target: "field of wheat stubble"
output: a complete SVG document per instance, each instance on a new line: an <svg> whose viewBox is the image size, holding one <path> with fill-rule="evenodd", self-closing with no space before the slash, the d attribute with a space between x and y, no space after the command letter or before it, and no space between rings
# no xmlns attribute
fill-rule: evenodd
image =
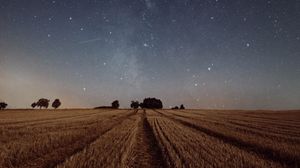
<svg viewBox="0 0 300 168"><path fill-rule="evenodd" d="M68 168L79 167L299 167L300 163L300 111L264 111L212 110L182 110L122 109L118 110L110 109L72 109L66 110L5 110L0 112L0 167L6 168L15 167L37 167L41 168L48 167Z"/></svg>

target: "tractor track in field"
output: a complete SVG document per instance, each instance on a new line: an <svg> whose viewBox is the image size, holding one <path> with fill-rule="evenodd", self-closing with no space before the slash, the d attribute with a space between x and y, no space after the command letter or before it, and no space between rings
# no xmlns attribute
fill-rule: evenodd
<svg viewBox="0 0 300 168"><path fill-rule="evenodd" d="M183 157L180 153L176 146L172 143L168 136L166 135L157 119L156 118L154 123L157 130L158 131L160 132L162 137L161 138L166 140L164 142L162 139L162 144L163 142L165 147L166 145L170 146L173 151L173 153L175 153L177 158L178 158L181 164L186 167L187 166L187 162L183 159ZM175 167L174 162L173 164L174 160L171 160L170 154L168 150L165 150L167 154L167 158L170 158L168 159L169 161L170 167Z"/></svg>
<svg viewBox="0 0 300 168"><path fill-rule="evenodd" d="M166 162L163 158L163 155L162 150L159 146L158 141L155 136L153 130L148 121L145 111L144 110L140 117L140 121L138 124L138 129L136 134L135 145L132 150L133 155L129 158L134 158L129 160L128 159L127 167L168 167Z"/></svg>
<svg viewBox="0 0 300 168"><path fill-rule="evenodd" d="M137 110L132 112L126 115L120 117L116 119L115 123L114 123L110 126L99 133L98 134L86 136L84 140L84 138L77 139L74 143L70 143L65 146L62 146L59 148L54 149L51 153L40 154L41 157L33 158L35 159L29 159L31 160L24 163L21 163L21 167L24 168L28 168L32 167L41 168L47 167L47 168L51 167L55 167L63 163L70 158L76 154L79 153L85 149L91 144L96 141L102 136L111 130L118 125L122 123L125 119L129 118L129 117L137 114Z"/></svg>
<svg viewBox="0 0 300 168"><path fill-rule="evenodd" d="M269 160L291 167L299 167L300 163L300 158L296 158L287 154L284 155L280 153L280 151L275 150L268 147L242 141L234 137L223 134L207 128L199 126L184 120L173 117L175 115L171 113L170 113L172 116L167 115L157 110L152 110L154 111L162 116L177 122L194 130L202 132L208 135L216 138L226 143L234 146L249 153L254 153L261 157L262 158Z"/></svg>

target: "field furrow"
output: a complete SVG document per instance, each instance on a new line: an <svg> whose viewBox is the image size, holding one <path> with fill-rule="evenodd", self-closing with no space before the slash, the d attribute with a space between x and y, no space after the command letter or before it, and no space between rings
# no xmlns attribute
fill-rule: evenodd
<svg viewBox="0 0 300 168"><path fill-rule="evenodd" d="M55 167L61 168L64 167L76 168L77 167L92 167L90 168L97 167L124 167L128 158L128 154L130 150L132 145L130 145L132 141L135 137L139 120L140 119L138 115L132 115L125 119L115 127L102 136L91 143L82 150L67 158L65 161Z"/></svg>
<svg viewBox="0 0 300 168"><path fill-rule="evenodd" d="M153 127L157 127L157 124L164 137L164 139L169 141L160 143L164 144L168 143L173 145L166 145L167 150L171 159L171 162L175 163L175 167L271 167L280 167L281 165L275 162L266 160L252 153L250 153L230 144L225 143L221 140L217 138L207 134L204 132L195 131L194 129L187 126L177 121L168 118L163 116L159 116L155 117L149 117L150 122Z"/></svg>
<svg viewBox="0 0 300 168"><path fill-rule="evenodd" d="M140 115L140 122L138 123L138 127L133 144L133 148L132 148L127 160L126 166L129 167L144 167L142 168L151 167L167 167L167 164L163 157L162 151L158 144L158 142L154 134L153 129L150 125L147 118L145 111L143 111Z"/></svg>
<svg viewBox="0 0 300 168"><path fill-rule="evenodd" d="M21 137L24 139L19 139L19 141L13 141L3 145L4 146L0 146L1 151L0 154L0 165L7 167L20 167L18 166L27 167L36 167L37 164L41 167L48 167L55 164L63 161L65 157L79 151L87 145L95 140L101 135L106 132L126 118L136 113L132 111L130 112L126 112L118 117L113 119L100 121L92 125L85 127L82 125L83 129L74 130L70 130L58 132L46 132L39 134L28 136Z"/></svg>
<svg viewBox="0 0 300 168"><path fill-rule="evenodd" d="M235 130L229 130L221 127L217 127L212 124L204 124L196 120L198 119L193 119L186 117L181 117L177 115L172 115L174 114L166 112L162 112L156 111L160 114L172 120L199 131L223 141L225 143L229 144L246 151L250 153L254 153L262 158L276 162L278 162L283 165L290 166L299 166L299 150L296 150L300 147L287 144L282 144L278 145L278 143L274 143L271 141L267 144L267 139L258 138L258 137L245 134L242 134Z"/></svg>
<svg viewBox="0 0 300 168"><path fill-rule="evenodd" d="M203 122L210 122L216 124L226 124L228 125L229 123L236 124L236 123L245 125L243 126L252 129L261 130L265 133L270 134L268 133L281 134L285 136L290 135L293 137L300 137L300 129L299 129L294 125L290 123L285 125L280 122L273 123L262 121L257 120L253 120L246 118L243 117L243 115L235 115L231 114L231 115L227 114L227 116L223 115L209 114L203 114L194 112L192 113L181 111L177 111L171 110L173 111L167 111L181 117L192 118L193 118L201 120L201 118Z"/></svg>

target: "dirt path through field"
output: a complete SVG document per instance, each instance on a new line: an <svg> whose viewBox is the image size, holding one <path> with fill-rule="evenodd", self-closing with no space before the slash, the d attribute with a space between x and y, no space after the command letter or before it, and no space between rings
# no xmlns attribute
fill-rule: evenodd
<svg viewBox="0 0 300 168"><path fill-rule="evenodd" d="M156 167L168 167L163 159L162 152L158 145L158 143L153 132L152 128L149 124L145 111L143 111L140 115L142 116L138 125L138 129L136 135L136 141L131 153L131 156L128 157L128 167L141 167L145 168Z"/></svg>

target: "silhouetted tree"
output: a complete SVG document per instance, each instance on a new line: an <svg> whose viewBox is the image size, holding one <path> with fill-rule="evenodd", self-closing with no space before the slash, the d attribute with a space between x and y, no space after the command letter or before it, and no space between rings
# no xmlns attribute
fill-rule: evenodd
<svg viewBox="0 0 300 168"><path fill-rule="evenodd" d="M7 107L7 103L3 102L0 102L0 110L5 109Z"/></svg>
<svg viewBox="0 0 300 168"><path fill-rule="evenodd" d="M180 106L180 109L185 109L184 105L182 103Z"/></svg>
<svg viewBox="0 0 300 168"><path fill-rule="evenodd" d="M146 98L143 100L142 107L143 108L148 108L155 109L159 109L163 108L163 105L160 99L152 98Z"/></svg>
<svg viewBox="0 0 300 168"><path fill-rule="evenodd" d="M113 101L111 104L112 108L118 109L119 107L119 101L117 100Z"/></svg>
<svg viewBox="0 0 300 168"><path fill-rule="evenodd" d="M39 102L36 102L36 106L42 108L43 107L48 108L50 100L43 98L42 98L37 101Z"/></svg>
<svg viewBox="0 0 300 168"><path fill-rule="evenodd" d="M37 106L37 103L35 102L31 104L31 107L34 108Z"/></svg>
<svg viewBox="0 0 300 168"><path fill-rule="evenodd" d="M52 107L56 109L61 105L61 103L59 99L54 99L56 100L52 103Z"/></svg>
<svg viewBox="0 0 300 168"><path fill-rule="evenodd" d="M139 103L138 101L131 101L131 103L130 107L136 109L138 108L140 104Z"/></svg>
<svg viewBox="0 0 300 168"><path fill-rule="evenodd" d="M142 108L144 108L143 103L139 103L139 107Z"/></svg>
<svg viewBox="0 0 300 168"><path fill-rule="evenodd" d="M176 106L171 109L179 109L178 106Z"/></svg>

